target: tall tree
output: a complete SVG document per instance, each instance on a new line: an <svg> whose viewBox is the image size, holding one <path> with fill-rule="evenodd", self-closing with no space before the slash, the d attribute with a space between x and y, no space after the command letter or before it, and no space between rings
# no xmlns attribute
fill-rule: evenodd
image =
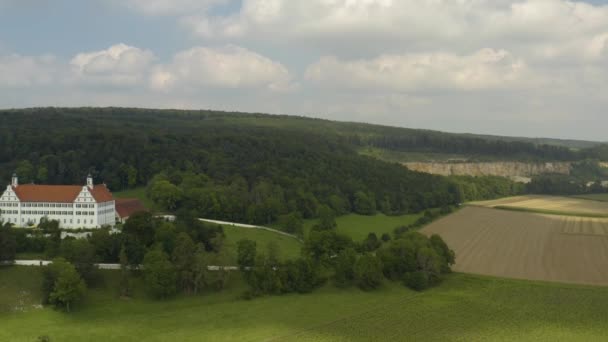
<svg viewBox="0 0 608 342"><path fill-rule="evenodd" d="M366 291L375 289L379 287L382 283L383 277L382 271L382 267L380 259L375 256L370 254L367 254L360 257L355 264L354 270L357 286Z"/></svg>
<svg viewBox="0 0 608 342"><path fill-rule="evenodd" d="M11 225L7 223L0 225L0 261L7 261L11 262L15 259L17 244L16 236L11 229Z"/></svg>
<svg viewBox="0 0 608 342"><path fill-rule="evenodd" d="M240 268L243 269L249 268L255 266L255 264L257 253L257 249L256 242L252 240L247 239L243 239L238 242L237 251L237 262Z"/></svg>
<svg viewBox="0 0 608 342"><path fill-rule="evenodd" d="M189 293L194 291L195 283L195 277L193 268L196 261L196 257L197 247L188 234L183 232L178 234L172 256L172 261L177 272L178 285L180 289Z"/></svg>
<svg viewBox="0 0 608 342"><path fill-rule="evenodd" d="M336 228L337 224L335 218L335 214L333 210L329 207L325 205L319 206L319 211L318 215L319 217L319 221L314 227L315 230L322 231L331 230Z"/></svg>
<svg viewBox="0 0 608 342"><path fill-rule="evenodd" d="M120 263L120 274L119 293L121 297L130 297L132 293L131 280L131 269L127 255L125 247L123 246L120 251L119 257Z"/></svg>
<svg viewBox="0 0 608 342"><path fill-rule="evenodd" d="M78 272L85 281L88 286L94 286L99 281L100 275L98 271L98 267L94 264L97 262L97 258L94 247L90 242L84 239L75 239L67 238L61 241L60 253L66 260L72 263Z"/></svg>
<svg viewBox="0 0 608 342"><path fill-rule="evenodd" d="M158 247L152 249L146 253L143 263L144 269L144 280L149 293L156 298L166 298L176 293L176 285L177 277L175 268L164 251Z"/></svg>
<svg viewBox="0 0 608 342"><path fill-rule="evenodd" d="M63 258L57 258L45 269L46 277L45 291L49 291L48 296L48 302L60 308L64 308L66 311L70 312L74 304L83 298L86 290L86 285L74 266Z"/></svg>
<svg viewBox="0 0 608 342"><path fill-rule="evenodd" d="M355 265L357 261L357 254L354 249L348 248L343 251L337 256L335 264L334 283L339 287L345 287L349 286L353 284L355 280Z"/></svg>

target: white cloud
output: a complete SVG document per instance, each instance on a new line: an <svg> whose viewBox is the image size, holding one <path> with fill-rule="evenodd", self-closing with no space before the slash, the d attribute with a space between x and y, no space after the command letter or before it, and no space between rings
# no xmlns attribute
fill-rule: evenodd
<svg viewBox="0 0 608 342"><path fill-rule="evenodd" d="M177 47L199 38L198 46L179 52L156 50L159 56L173 55L162 62L151 51L120 44L101 51L83 52L67 62L41 56L33 57L14 55L0 50L0 102L8 104L13 97L35 102L20 87L47 86L36 104L61 99L61 103L196 108L220 108L233 110L282 112L294 114L311 113L316 116L440 129L482 131L506 134L519 134L522 126L535 135L584 136L588 131L601 138L608 97L608 7L571 0L204 0L106 0L132 9L143 15L167 15L193 35L173 43ZM572 127L589 122L572 134ZM164 18L158 22L161 26L169 21Z"/></svg>
<svg viewBox="0 0 608 342"><path fill-rule="evenodd" d="M33 87L50 85L59 80L59 66L56 60L52 55L34 56L24 56L16 54L9 54L11 55L0 56L0 87L17 88Z"/></svg>
<svg viewBox="0 0 608 342"><path fill-rule="evenodd" d="M449 49L462 53L469 53L488 46L497 46L516 53L540 59L568 57L587 58L595 53L598 42L608 31L608 6L595 6L584 2L559 0L314 0L301 1L282 0L244 0L239 12L223 16L213 16L197 13L184 16L180 21L195 34L205 38L257 41L273 40L280 43L297 44L297 48L322 49L324 54L361 54L412 51L433 51Z"/></svg>
<svg viewBox="0 0 608 342"><path fill-rule="evenodd" d="M471 55L462 56L448 53L385 55L372 59L366 60L342 61L335 57L323 57L316 63L310 66L306 72L306 79L328 86L371 90L376 91L393 91L402 92L426 90L440 90L447 89L470 90L498 89L516 86L520 87L525 83L530 82L528 70L524 62L514 57L508 52L504 50L482 49Z"/></svg>
<svg viewBox="0 0 608 342"><path fill-rule="evenodd" d="M220 48L197 47L177 53L170 64L157 67L150 79L150 85L153 89L162 90L168 90L181 87L213 87L234 89L239 88L264 88L276 91L284 91L292 89L291 77L286 67L261 55L243 48L234 46L227 46Z"/></svg>
<svg viewBox="0 0 608 342"><path fill-rule="evenodd" d="M145 80L155 57L152 52L123 44L118 44L112 46L105 50L81 53L77 54L70 62L75 80L81 82L97 85L133 86L140 83Z"/></svg>
<svg viewBox="0 0 608 342"><path fill-rule="evenodd" d="M231 0L122 0L120 3L132 9L148 15L170 15L190 13L200 11L205 11L214 6L223 4L228 2Z"/></svg>

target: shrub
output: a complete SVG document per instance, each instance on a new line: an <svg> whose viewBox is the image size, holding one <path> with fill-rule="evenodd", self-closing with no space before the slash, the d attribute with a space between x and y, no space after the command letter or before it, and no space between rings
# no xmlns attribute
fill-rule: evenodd
<svg viewBox="0 0 608 342"><path fill-rule="evenodd" d="M404 279L404 283L407 287L416 291L422 291L426 289L430 286L429 282L429 278L426 272L420 271L416 271L414 272L410 272L405 275Z"/></svg>
<svg viewBox="0 0 608 342"><path fill-rule="evenodd" d="M378 258L370 254L367 254L360 257L357 261L354 268L356 281L357 286L363 290L368 291L378 288L382 283L383 276L382 271L382 264Z"/></svg>

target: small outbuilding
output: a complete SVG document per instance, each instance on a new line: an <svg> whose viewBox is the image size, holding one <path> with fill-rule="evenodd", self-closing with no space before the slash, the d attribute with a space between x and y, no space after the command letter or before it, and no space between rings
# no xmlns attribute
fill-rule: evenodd
<svg viewBox="0 0 608 342"><path fill-rule="evenodd" d="M127 219L135 213L143 211L147 211L144 205L139 199L133 198L122 198L120 199L115 199L115 203L116 221L120 223L125 223Z"/></svg>

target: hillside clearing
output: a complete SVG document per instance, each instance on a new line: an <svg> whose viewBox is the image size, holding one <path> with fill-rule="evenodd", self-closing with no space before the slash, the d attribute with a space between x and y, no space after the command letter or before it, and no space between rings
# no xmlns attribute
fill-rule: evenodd
<svg viewBox="0 0 608 342"><path fill-rule="evenodd" d="M608 285L608 219L533 214L476 207L467 207L456 213L431 224L421 231L426 234L439 234L456 253L455 271L512 278L598 285Z"/></svg>
<svg viewBox="0 0 608 342"><path fill-rule="evenodd" d="M367 237L369 233L375 233L379 239L385 232L391 235L396 227L411 225L424 214L412 214L396 216L389 216L382 214L371 216L352 214L341 216L336 218L337 232L350 236L355 241L362 241ZM306 235L318 221L316 220L305 220L304 230Z"/></svg>
<svg viewBox="0 0 608 342"><path fill-rule="evenodd" d="M275 242L279 247L279 257L283 260L293 259L299 257L302 244L297 240L291 237L264 230L245 228L241 228L227 225L223 227L226 238L224 246L236 265L237 248L238 240L247 239L255 241L259 252L266 252L267 245L271 242Z"/></svg>

